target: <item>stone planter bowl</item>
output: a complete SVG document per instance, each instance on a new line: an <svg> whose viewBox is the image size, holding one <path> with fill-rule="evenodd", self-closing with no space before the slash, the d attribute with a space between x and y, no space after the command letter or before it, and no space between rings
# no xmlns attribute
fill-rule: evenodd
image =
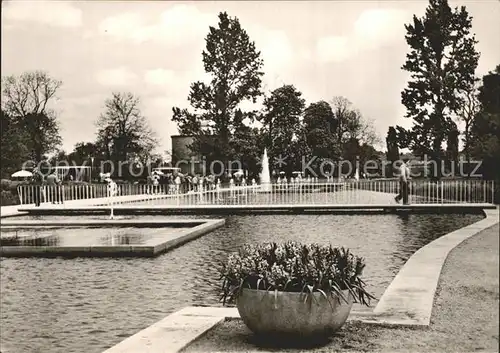
<svg viewBox="0 0 500 353"><path fill-rule="evenodd" d="M347 302L340 298L340 303L336 296L329 296L328 300L318 292L313 293L315 301L310 296L305 303L306 293L278 292L275 297L275 292L262 290L243 289L237 300L237 307L241 318L248 328L257 335L276 336L324 337L330 335L341 328L349 316L354 301L348 290L343 291L344 297L347 298Z"/></svg>

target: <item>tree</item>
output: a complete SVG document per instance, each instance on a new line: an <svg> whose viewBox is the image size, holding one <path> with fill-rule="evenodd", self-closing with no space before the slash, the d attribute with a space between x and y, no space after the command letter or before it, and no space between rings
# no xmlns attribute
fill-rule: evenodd
<svg viewBox="0 0 500 353"><path fill-rule="evenodd" d="M391 165L387 171L388 176L391 177L393 176L393 171L392 167L396 161L400 160L400 156L398 142L398 138L396 130L393 126L390 126L387 135L386 140L387 152L386 154L387 160L391 162Z"/></svg>
<svg viewBox="0 0 500 353"><path fill-rule="evenodd" d="M292 140L296 139L301 126L300 119L304 110L305 105L305 101L302 97L302 93L296 89L293 85L284 85L271 92L271 96L264 98L264 108L262 113L258 119L263 125L262 129L265 136L267 149L271 160L279 155L289 156L292 152L290 149Z"/></svg>
<svg viewBox="0 0 500 353"><path fill-rule="evenodd" d="M62 81L51 78L46 72L40 71L26 72L18 76L13 75L3 78L2 89L3 98L2 103L2 109L13 116L23 117L29 114L44 113L48 110L48 104L50 100L56 97L57 90L61 87Z"/></svg>
<svg viewBox="0 0 500 353"><path fill-rule="evenodd" d="M465 7L451 9L447 0L430 0L425 15L421 18L413 17L413 23L405 26L407 32L406 39L410 49L402 69L411 73L411 78L407 86L402 93L402 102L407 110L406 117L413 119L414 124L411 130L405 132L409 135L406 139L414 153L421 154L429 154L438 167L434 173L434 177L440 177L440 165L442 150L442 143L453 128L451 115L463 103L458 92L465 89L474 79L474 73L478 62L479 54L475 49L476 40L471 31L471 19Z"/></svg>
<svg viewBox="0 0 500 353"><path fill-rule="evenodd" d="M373 123L363 117L359 110L355 109L351 102L347 98L340 96L336 96L330 101L333 113L333 124L335 127L338 147L342 150L343 146L353 138L357 139L361 143L372 145L379 141L374 129Z"/></svg>
<svg viewBox="0 0 500 353"><path fill-rule="evenodd" d="M29 158L29 152L26 146L26 135L22 128L17 123L15 119L2 110L0 118L1 154L0 153L1 177L4 178L9 178L12 173L20 169L25 161Z"/></svg>
<svg viewBox="0 0 500 353"><path fill-rule="evenodd" d="M486 178L493 178L500 179L500 167L498 161L500 153L500 66L499 64L495 70L484 76L482 80L482 85L479 89L479 93L478 97L480 104L480 111L474 120L471 129L471 154L476 158L483 161L483 176Z"/></svg>
<svg viewBox="0 0 500 353"><path fill-rule="evenodd" d="M99 148L103 150L107 158L116 161L127 161L133 157L140 156L145 159L150 155L157 142L154 134L151 129L145 116L141 114L139 107L140 100L131 93L113 93L111 98L105 101L105 112L97 119L98 133L97 144Z"/></svg>
<svg viewBox="0 0 500 353"><path fill-rule="evenodd" d="M241 124L239 128L237 128L231 142L235 159L241 162L243 169L247 170L250 176L257 178L260 172L261 167L259 164L260 158L262 157L263 145L263 136L258 128L251 128L243 124Z"/></svg>
<svg viewBox="0 0 500 353"><path fill-rule="evenodd" d="M40 71L22 73L20 76L11 75L2 79L2 109L8 114L16 120L17 124L27 131L27 147L30 152L32 158L36 161L41 161L44 154L55 151L61 142L58 123L55 112L48 107L50 101L56 98L57 91L62 85L61 81L51 78L46 72Z"/></svg>
<svg viewBox="0 0 500 353"><path fill-rule="evenodd" d="M464 132L464 147L463 151L465 152L466 158L468 165L470 165L470 156L471 134L471 129L474 119L480 111L480 103L478 98L479 90L478 84L479 80L475 79L473 83L469 85L459 93L462 95L461 100L464 102L459 107L457 111L458 119L465 123Z"/></svg>
<svg viewBox="0 0 500 353"><path fill-rule="evenodd" d="M304 128L305 142L310 149L312 157L316 159L311 165L313 169L317 169L322 162L327 161L332 161L337 159L339 155L339 150L337 147L335 134L337 125L332 109L329 103L325 101L320 101L318 102L312 103L305 109L303 122L304 124Z"/></svg>
<svg viewBox="0 0 500 353"><path fill-rule="evenodd" d="M257 98L261 93L261 78L263 74L261 70L263 63L260 54L237 18L229 17L225 11L219 14L218 27L210 27L206 40L206 47L202 54L205 71L213 78L209 84L200 81L192 83L188 99L195 112L174 107L172 120L177 123L181 134L194 136L197 141L191 148L203 148L202 140L206 140L205 135L217 135L217 153L222 160L227 160L231 155L230 142L238 122L234 120L236 112L243 101L249 100L255 103ZM255 112L245 112L242 120L254 117ZM199 152L208 152L211 150L199 150Z"/></svg>
<svg viewBox="0 0 500 353"><path fill-rule="evenodd" d="M91 142L79 142L76 143L72 152L68 156L68 160L78 165L85 165L90 166L91 162L92 157L96 160L93 162L104 160L103 156L101 152L96 144ZM98 165L95 162L94 165Z"/></svg>
<svg viewBox="0 0 500 353"><path fill-rule="evenodd" d="M25 130L28 137L26 144L30 152L31 158L35 161L41 161L44 155L56 150L61 143L61 138L59 132L59 126L55 116L50 116L45 113L28 113L21 121L21 127Z"/></svg>
<svg viewBox="0 0 500 353"><path fill-rule="evenodd" d="M446 157L448 164L449 169L453 171L452 166L456 166L458 161L459 137L460 134L456 125L456 124L452 123L456 126L453 126L448 133L447 140Z"/></svg>

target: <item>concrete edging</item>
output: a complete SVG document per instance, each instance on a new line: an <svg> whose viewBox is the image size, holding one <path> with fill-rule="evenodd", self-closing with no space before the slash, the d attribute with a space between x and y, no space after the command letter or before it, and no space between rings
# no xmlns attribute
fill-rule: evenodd
<svg viewBox="0 0 500 353"><path fill-rule="evenodd" d="M393 322L421 326L429 326L433 307L434 299L442 269L449 253L457 246L464 241L499 222L499 210L485 210L486 218L470 225L447 234L433 241L415 252L404 265L385 291L373 312L373 321L389 324Z"/></svg>
<svg viewBox="0 0 500 353"><path fill-rule="evenodd" d="M494 204L463 204L413 204L409 205L389 204L296 204L240 205L120 205L116 205L113 209L115 215L135 214L139 213L144 214L221 214L225 215L247 213L269 214L288 213L310 214L316 212L334 214L359 214L370 213L374 214L418 212L423 213L438 213L474 212L486 209L497 209ZM63 208L57 207L30 207L20 208L21 211L36 215L66 214L71 215L94 214L105 214L110 212L109 206L79 206Z"/></svg>
<svg viewBox="0 0 500 353"><path fill-rule="evenodd" d="M434 298L442 268L449 253L457 246L464 241L499 222L499 209L484 211L486 218L475 223L447 234L431 242L414 253L401 269L384 293L373 312L352 312L347 320L372 324L397 325L420 327L429 327L434 302ZM166 317L160 321L137 333L103 352L104 353L132 353L142 351L147 347L147 351L151 353L178 353L195 340L226 319L239 319L237 308L203 307L186 307Z"/></svg>
<svg viewBox="0 0 500 353"><path fill-rule="evenodd" d="M89 246L5 246L0 246L0 257L16 257L37 256L41 257L70 256L100 257L105 256L141 256L152 257L164 253L195 239L225 224L225 219L204 220L181 220L169 221L149 220L145 221L115 220L105 220L68 222L60 221L41 221L9 222L3 225L5 227L26 227L35 228L47 226L56 226L73 227L83 226L106 227L117 225L135 225L139 224L143 227L148 225L163 226L198 224L186 231L178 232L173 238L166 240L162 240L155 244L141 245Z"/></svg>

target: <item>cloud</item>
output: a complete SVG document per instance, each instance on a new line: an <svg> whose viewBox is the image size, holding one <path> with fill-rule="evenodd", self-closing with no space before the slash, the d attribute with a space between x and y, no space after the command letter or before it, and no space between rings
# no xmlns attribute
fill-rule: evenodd
<svg viewBox="0 0 500 353"><path fill-rule="evenodd" d="M257 51L261 51L261 56L264 62L264 71L269 72L279 72L288 69L293 60L293 50L289 39L287 35L284 31L276 30L270 30L262 26L250 25L247 30L248 35L255 43Z"/></svg>
<svg viewBox="0 0 500 353"><path fill-rule="evenodd" d="M407 19L409 14L407 11L395 9L370 9L362 12L354 24L354 33L357 38L362 39L370 43L377 45L384 44L399 39L404 38L404 24Z"/></svg>
<svg viewBox="0 0 500 353"><path fill-rule="evenodd" d="M171 45L178 45L198 39L203 40L209 25L213 24L218 18L213 14L209 14L199 11L195 6L191 5L178 4L173 6L169 9L161 13L156 22L152 24L147 24L146 19L134 13L124 13L106 18L99 26L99 33L109 36L117 40L130 40L137 44L143 43L149 41L153 41Z"/></svg>
<svg viewBox="0 0 500 353"><path fill-rule="evenodd" d="M121 14L105 18L99 25L99 31L101 34L105 34L111 37L120 38L133 38L137 30L144 26L145 26L144 20L139 14L126 12L128 13L121 13Z"/></svg>
<svg viewBox="0 0 500 353"><path fill-rule="evenodd" d="M117 67L119 68L100 70L96 75L96 79L101 85L106 86L126 86L131 85L137 79L137 75L125 67Z"/></svg>
<svg viewBox="0 0 500 353"><path fill-rule="evenodd" d="M350 57L356 50L353 42L349 43L349 38L340 36L330 36L321 38L317 41L316 52L317 50L318 59L323 62L338 61L342 61Z"/></svg>
<svg viewBox="0 0 500 353"><path fill-rule="evenodd" d="M157 69L149 70L145 73L144 78L145 82L152 85L161 86L168 86L177 80L176 74L174 71L160 68Z"/></svg>
<svg viewBox="0 0 500 353"><path fill-rule="evenodd" d="M354 23L352 31L348 35L342 36L326 36L318 39L316 47L316 54L318 59L323 62L340 62L348 59L364 51L377 48L384 45L390 44L396 41L404 39L404 24L407 19L409 12L395 9L370 9L362 12Z"/></svg>
<svg viewBox="0 0 500 353"><path fill-rule="evenodd" d="M70 2L54 1L9 1L3 3L2 10L2 21L38 23L55 27L80 27L82 24L82 11Z"/></svg>

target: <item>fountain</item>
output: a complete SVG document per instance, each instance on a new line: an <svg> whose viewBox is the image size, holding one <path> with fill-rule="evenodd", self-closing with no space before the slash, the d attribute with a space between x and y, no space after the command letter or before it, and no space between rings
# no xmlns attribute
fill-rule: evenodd
<svg viewBox="0 0 500 353"><path fill-rule="evenodd" d="M269 166L269 162L267 154L267 149L265 149L264 152L262 159L262 171L260 176L261 192L271 192L272 188L270 176Z"/></svg>
<svg viewBox="0 0 500 353"><path fill-rule="evenodd" d="M117 184L109 177L108 177L104 180L108 183L107 188L107 194L109 202L110 208L110 219L114 219L114 214L113 199L117 194Z"/></svg>

